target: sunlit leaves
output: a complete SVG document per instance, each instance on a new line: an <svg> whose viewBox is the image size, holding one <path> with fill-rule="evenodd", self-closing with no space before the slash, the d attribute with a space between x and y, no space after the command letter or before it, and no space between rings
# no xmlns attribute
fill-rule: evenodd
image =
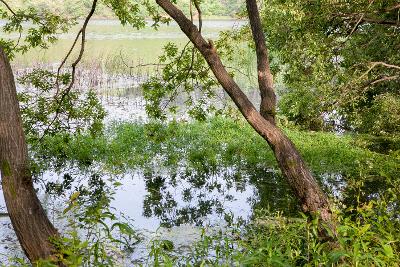
<svg viewBox="0 0 400 267"><path fill-rule="evenodd" d="M392 97L399 99L399 85L400 71L394 67L384 67L372 62L380 62L400 66L400 59L398 51L399 37L399 23L390 23L398 20L398 1L370 1L366 0L348 1L321 1L271 0L264 3L262 16L269 48L278 59L280 66L280 71L287 89L281 92L282 98L280 105L281 111L292 120L303 127L308 128L311 122L319 119L327 114L336 114L340 120L332 121L338 126L346 129L369 133L394 134L398 131L395 126L399 113L390 116L389 120L384 119L373 107L379 105L378 101L383 94L390 93ZM371 126L371 121L375 121L377 127L387 127L379 130ZM321 128L328 129L332 126L328 123ZM304 121L304 115L310 119ZM302 96L305 89L308 93Z"/></svg>
<svg viewBox="0 0 400 267"><path fill-rule="evenodd" d="M19 93L19 99L25 132L29 140L32 141L39 139L45 134L51 134L64 132L73 133L89 130L93 134L97 134L101 132L102 128L102 121L105 115L105 112L100 103L96 95L93 91L89 91L85 94L76 91L72 91L65 95L59 91L58 95L55 90L56 73L41 69L36 69L17 80L27 88L24 91ZM68 84L70 80L70 73L65 73L59 77L61 84Z"/></svg>
<svg viewBox="0 0 400 267"><path fill-rule="evenodd" d="M201 55L192 45L188 44L182 49L172 43L168 43L164 48L164 54L160 56L160 63L163 68L161 72L155 75L147 82L143 84L144 94L146 101L146 110L151 118L166 119L167 110L173 113L177 111L177 105L173 103L179 99L187 106L189 110L188 114L192 117L201 120L205 120L207 114L217 110L216 106L209 100L216 96L215 89L218 84L204 59Z"/></svg>
<svg viewBox="0 0 400 267"><path fill-rule="evenodd" d="M12 39L8 39L0 38L1 43L10 57L12 58L15 53L20 52L25 52L29 49L34 47L47 48L49 44L54 43L57 39L57 35L61 33L65 33L71 26L75 24L75 19L64 17L60 15L51 13L50 11L36 9L32 7L24 9L19 9L12 12L8 11L2 6L0 6L0 18L6 21L5 25L2 27L2 31L7 34L11 34L15 33L19 35Z"/></svg>
<svg viewBox="0 0 400 267"><path fill-rule="evenodd" d="M156 5L152 2L148 0L103 0L103 3L107 6L111 8L113 12L117 17L120 21L122 25L129 25L137 29L145 28L146 24L146 18L150 17L153 21L153 27L157 28L159 25L159 23L165 23L169 21L169 19L160 15L159 11Z"/></svg>

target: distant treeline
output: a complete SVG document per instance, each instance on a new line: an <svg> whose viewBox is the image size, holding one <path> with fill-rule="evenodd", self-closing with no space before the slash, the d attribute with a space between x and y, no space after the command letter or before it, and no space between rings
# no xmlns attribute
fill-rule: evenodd
<svg viewBox="0 0 400 267"><path fill-rule="evenodd" d="M10 4L16 7L31 7L48 9L63 13L65 14L84 15L91 6L92 0L17 0L15 2L10 0ZM201 0L201 8L203 15L207 17L218 16L229 16L231 17L242 10L243 6L243 1L237 0ZM96 17L107 18L113 18L112 12L105 5L100 5L96 12ZM177 0L178 5L184 10L188 12L189 10L189 0Z"/></svg>

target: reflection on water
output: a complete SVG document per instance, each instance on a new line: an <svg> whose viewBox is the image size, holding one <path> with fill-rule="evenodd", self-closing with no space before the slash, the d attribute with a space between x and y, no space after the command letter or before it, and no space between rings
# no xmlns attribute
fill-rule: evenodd
<svg viewBox="0 0 400 267"><path fill-rule="evenodd" d="M45 194L43 188L39 189L39 194L48 212L49 217L61 231L65 230L63 223L57 218L67 205L69 195L78 190L82 190L82 186L88 186L88 177L96 177L106 183L98 188L109 188L104 192L113 192L111 206L115 209L116 213L133 219L133 225L145 239L136 248L130 258L132 262L143 261L148 253L149 241L158 236L173 241L179 252L188 251L191 243L199 237L201 227L216 228L224 227L233 220L247 221L251 218L255 209L267 209L272 212L281 210L285 216L298 216L299 206L283 179L276 170L255 166L251 169L235 166L198 171L192 169L188 170L183 166L167 168L159 169L153 165L146 168L121 170L121 174L103 172L100 164L96 164L85 171L74 168L68 168L58 172L48 171L41 176L39 180L63 183L68 176L69 184L62 190L54 195ZM348 203L354 202L359 195L350 193L345 176L338 173L325 173L318 177L323 185L326 192ZM1 221L2 244L0 250L5 255L23 255L18 247L15 236L9 224L8 219L3 217ZM364 198L373 198L380 190L384 190L386 185L383 181L370 180L364 187ZM114 185L117 180L119 185ZM92 188L94 192L98 189Z"/></svg>
<svg viewBox="0 0 400 267"><path fill-rule="evenodd" d="M147 168L122 170L122 174L117 175L104 172L97 164L84 171L73 168L67 168L57 173L51 170L46 171L39 180L59 182L67 175L74 180L67 191L57 195L45 194L42 185L38 184L40 196L51 220L63 231L62 222L56 218L67 205L68 196L82 185L87 185L89 177L94 174L100 176L115 193L111 205L117 212L134 219L133 224L145 237L143 242L136 249L132 255L132 260L142 259L147 253L148 242L157 235L173 241L178 249L187 250L190 245L200 234L200 227L222 227L233 220L249 220L255 209L267 209L271 211L282 211L287 216L297 216L299 209L298 204L284 180L276 170L267 167L253 166L246 168L238 166L223 167L212 171L189 170L182 166L173 166L169 169L162 169L152 166ZM156 32L148 30L137 31L119 26L115 21L94 21L89 30L88 59L96 56L123 50L128 51L133 62L135 56L145 57L150 62L155 59L163 44L170 39L178 38L185 39L175 24ZM100 96L108 115L105 121L107 125L115 121L134 121L147 122L141 90L137 86L138 82L130 76L115 76L117 81L100 81L87 78L99 76L98 68L94 68L92 75L85 72L79 75L84 78L79 87L86 88L96 86L105 89ZM349 203L355 202L358 195L353 194L345 176L340 173L325 173L318 176L321 183L330 195ZM6 261L7 256L22 255L7 216L0 218L0 233L2 237L0 247L0 263ZM51 63L58 62L58 58L69 45L71 35L64 35L59 47L44 51L40 60ZM361 197L366 200L373 197L386 187L385 181L377 177L366 181ZM212 38L222 29L233 27L236 22L228 21L204 21L204 29ZM23 60L32 61L35 51L17 59L20 65ZM252 91L249 96L256 104L259 100L258 92ZM5 212L3 197L1 193L0 202L1 212ZM112 187L113 181L118 181L122 186ZM163 158L153 160L156 166Z"/></svg>

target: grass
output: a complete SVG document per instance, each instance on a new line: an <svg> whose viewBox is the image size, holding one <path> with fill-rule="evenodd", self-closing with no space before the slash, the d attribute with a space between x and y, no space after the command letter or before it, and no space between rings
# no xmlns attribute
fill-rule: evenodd
<svg viewBox="0 0 400 267"><path fill-rule="evenodd" d="M259 136L244 121L235 121L223 118L215 118L205 122L173 122L169 124L162 124L154 123L150 124L120 123L111 125L103 136L78 135L74 137L60 135L46 138L41 147L37 149L37 155L49 155L63 162L67 159L78 163L83 166L94 161L103 163L110 168L124 167L129 168L143 167L149 164L157 155L163 157L163 166L170 166L175 165L185 159L190 167L214 169L220 166L244 165L251 166L263 166L271 168L277 167L272 151L264 140ZM400 173L400 158L394 156L377 153L355 145L355 137L348 135L340 136L332 133L316 132L305 132L292 129L283 129L295 144L314 173L318 175L326 173L341 173L347 176L377 176L397 178L397 174Z"/></svg>
<svg viewBox="0 0 400 267"><path fill-rule="evenodd" d="M242 227L232 227L228 231L210 235L204 234L189 256L177 256L160 246L157 240L151 254L155 266L399 266L400 262L399 229L399 220L394 220L387 216L376 212L381 211L383 200L379 203L371 202L365 206L358 207L356 212L353 216L340 212L335 213L338 218L337 237L335 242L323 242L318 237L318 223L317 219L310 221L304 218L294 221L290 221L278 214L272 215L272 221L268 223L256 223Z"/></svg>
<svg viewBox="0 0 400 267"><path fill-rule="evenodd" d="M338 223L337 232L337 241L333 244L319 240L317 232L318 219L309 220L301 216L293 220L282 216L285 211L271 214L259 206L250 225L233 225L224 232L209 234L205 231L200 241L193 246L191 254L184 255L174 252L173 246L166 246L166 240L154 240L149 257L149 265L160 266L400 266L400 232L399 209L400 183L398 178L400 163L398 153L382 154L371 151L362 146L358 146L357 136L318 132L305 132L288 128L284 130L295 144L317 177L327 173L340 173L347 182L347 194L351 196L352 201L339 201L335 203L335 214ZM40 169L64 167L66 161L72 162L83 168L90 166L93 162L100 163L105 169L123 173L126 169L163 167L170 168L185 166L186 171L212 172L221 167L234 166L248 170L257 169L277 169L273 154L267 143L252 130L245 122L216 117L204 122L172 122L168 124L153 123L147 124L123 123L113 124L100 136L81 135L71 136L58 135L45 138L40 147L35 147L33 155ZM379 189L373 181L377 180L383 183Z"/></svg>

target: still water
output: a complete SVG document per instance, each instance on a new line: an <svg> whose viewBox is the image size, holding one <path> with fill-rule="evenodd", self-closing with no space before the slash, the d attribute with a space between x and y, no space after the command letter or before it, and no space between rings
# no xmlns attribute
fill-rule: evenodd
<svg viewBox="0 0 400 267"><path fill-rule="evenodd" d="M116 189L111 205L119 214L131 218L134 226L145 238L132 255L133 260L143 258L146 253L149 240L157 234L173 241L176 247L190 247L191 243L199 237L201 226L219 227L225 225L225 215L247 219L251 216L253 206L258 197L256 186L244 180L235 182L232 178L236 173L234 167L222 169L215 173L193 178L187 175L172 175L163 169L157 173L147 174L140 170L128 170L117 178L124 185ZM162 27L157 31L150 29L136 30L129 27L122 27L117 21L95 20L90 23L88 30L86 51L81 66L99 65L102 72L109 70L108 65L115 69L115 63L128 65L155 63L162 52L162 47L170 41L184 46L187 40L175 23ZM17 77L38 66L56 67L68 51L77 30L73 29L70 33L61 35L59 41L47 50L37 49L16 57L12 64ZM126 92L123 97L100 95L109 116L105 119L106 125L116 121L145 121L147 117L144 108L144 103L140 95ZM6 263L8 257L23 255L9 221L8 217L3 214L0 219L0 263ZM67 205L68 196L55 197L45 194L42 184L36 184L37 189L50 218L58 228L63 229L63 221L56 218ZM232 29L244 24L240 21L217 20L203 22L203 29L206 38L215 39L220 31ZM73 172L84 180L89 173L67 167L62 171L47 170L39 178L46 181L59 181L66 174ZM118 76L118 85L100 84L104 90L122 89L125 93L127 88L135 87L139 75L134 76L131 72L129 76ZM6 213L4 201L1 193L0 200L0 212ZM82 74L82 87L87 87L87 75ZM107 180L110 174L103 174L102 178ZM201 183L194 183L193 179L205 181ZM17 38L17 36L7 36L11 38Z"/></svg>
<svg viewBox="0 0 400 267"><path fill-rule="evenodd" d="M138 64L139 62L143 64L156 63L159 56L161 55L162 49L168 42L173 42L183 46L188 40L177 25L172 22L168 25L161 25L157 31L149 26L152 24L149 21L146 28L138 30L128 26L121 26L119 21L109 20L94 20L89 23L87 30L87 42L83 62L89 64L95 61L99 61L103 64L109 64L117 58L123 57L125 63L132 64ZM60 62L64 58L72 43L79 28L76 25L69 33L60 35L57 43L48 49L38 49L32 50L23 55L18 55L12 63L17 66L31 66L40 63L44 64ZM206 39L216 39L220 31L235 29L245 24L245 21L227 20L205 20L203 23L203 32ZM17 35L9 37L17 38ZM0 37L2 32L0 30Z"/></svg>
<svg viewBox="0 0 400 267"><path fill-rule="evenodd" d="M210 229L223 228L231 218L249 220L256 208L266 208L272 210L285 210L287 214L297 214L298 206L286 184L276 170L263 166L254 166L250 169L243 169L238 166L222 167L212 172L187 172L184 165L172 170L159 167L157 163L164 160L155 158L151 169L129 168L118 174L108 172L103 169L100 163L86 170L81 170L68 164L59 171L47 170L39 178L46 181L61 181L64 175L72 175L85 184L90 176L97 175L109 184L117 179L122 185L115 188L111 205L117 214L132 219L132 224L144 239L133 252L128 262L143 261L147 253L150 240L157 236L173 241L177 250L187 251L195 240L200 236L201 228L206 227ZM98 77L98 68L107 81L111 80L106 71L115 71L117 64L146 64L156 62L165 44L172 41L182 45L187 41L176 25L162 26L158 32L147 28L138 31L128 27L121 27L117 21L98 20L91 22L88 32L88 42L83 64L84 68L96 65L92 73L82 72L80 86L84 89L89 86L87 82L88 77ZM109 125L116 121L145 122L147 118L140 90L135 89L141 74L120 75L112 76L117 82L110 83L94 81L102 90L99 95L108 114L104 122ZM64 56L74 37L73 33L61 35L58 43L47 50L31 51L24 55L18 55L13 63L14 70L18 76L31 68L39 65L56 66ZM6 263L8 257L22 254L7 216L0 216L0 263ZM43 184L37 183L37 189L50 218L59 229L64 230L63 220L58 218L68 204L68 197L72 191L57 197L45 194ZM340 193L346 185L340 173L326 173L319 177L326 190L336 197L340 197ZM243 25L241 21L204 21L204 30L207 38L216 38L221 30L227 30ZM0 202L0 212L6 212L3 198L1 193ZM253 94L252 101L257 102L257 96Z"/></svg>

